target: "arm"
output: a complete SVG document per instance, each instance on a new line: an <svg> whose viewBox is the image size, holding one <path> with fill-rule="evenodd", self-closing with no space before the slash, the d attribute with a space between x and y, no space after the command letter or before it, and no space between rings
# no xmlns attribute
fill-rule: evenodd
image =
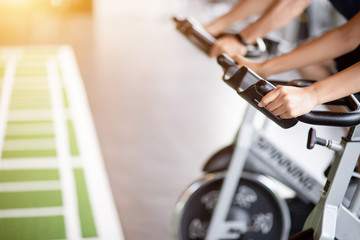
<svg viewBox="0 0 360 240"><path fill-rule="evenodd" d="M264 96L259 104L260 107L267 107L269 111L273 112L273 114L282 118L293 118L309 112L317 105L344 97L354 93L360 92L360 61L352 66L328 78L319 81L307 87L303 88L280 86L275 89Z"/></svg>
<svg viewBox="0 0 360 240"><path fill-rule="evenodd" d="M274 0L266 6L266 9L262 17L241 31L240 34L244 40L248 43L253 44L258 37L264 37L268 33L274 30L283 26L302 13L305 8L310 4L311 0ZM231 36L227 36L218 40L211 51L209 56L217 56L222 53L225 53L231 56L234 56L238 54L242 56L246 54L246 49L235 37ZM256 1L257 8L262 8L263 4ZM211 33L212 29L207 26L207 30Z"/></svg>
<svg viewBox="0 0 360 240"><path fill-rule="evenodd" d="M262 63L256 63L239 56L234 57L237 62L241 65L246 65L251 68L262 76L267 77L274 74L300 68L337 57L353 50L360 44L360 12L345 24L331 31L330 31L318 38L299 47L291 52L268 60Z"/></svg>
<svg viewBox="0 0 360 240"><path fill-rule="evenodd" d="M285 25L295 18L299 16L308 6L311 2L311 0L275 0L269 7L259 19L241 31L240 34L248 43L254 43L257 38L265 36L268 33L281 27Z"/></svg>
<svg viewBox="0 0 360 240"><path fill-rule="evenodd" d="M228 13L215 20L209 24L205 26L207 31L214 36L217 36L225 30L236 21L242 20L247 18L254 14L260 13L265 11L265 9L275 0L240 0Z"/></svg>

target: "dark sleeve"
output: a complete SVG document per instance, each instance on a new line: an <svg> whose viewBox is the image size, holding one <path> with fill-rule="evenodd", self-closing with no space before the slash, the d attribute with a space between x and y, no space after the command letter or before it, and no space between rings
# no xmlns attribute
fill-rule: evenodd
<svg viewBox="0 0 360 240"><path fill-rule="evenodd" d="M336 66L336 67L338 71L341 71L360 61L360 47L359 45L356 49L350 52L339 57L335 58Z"/></svg>
<svg viewBox="0 0 360 240"><path fill-rule="evenodd" d="M332 4L337 10L339 12L348 20L355 16L360 10L360 0L330 0L330 1Z"/></svg>

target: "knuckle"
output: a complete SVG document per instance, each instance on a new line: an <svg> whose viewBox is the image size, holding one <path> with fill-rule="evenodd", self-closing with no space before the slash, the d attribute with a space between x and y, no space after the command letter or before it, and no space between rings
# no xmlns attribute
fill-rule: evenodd
<svg viewBox="0 0 360 240"><path fill-rule="evenodd" d="M284 91L284 86L280 85L281 86L277 86L278 91L280 91L280 92Z"/></svg>
<svg viewBox="0 0 360 240"><path fill-rule="evenodd" d="M289 117L293 118L296 117L296 113L292 110L291 109L288 113Z"/></svg>

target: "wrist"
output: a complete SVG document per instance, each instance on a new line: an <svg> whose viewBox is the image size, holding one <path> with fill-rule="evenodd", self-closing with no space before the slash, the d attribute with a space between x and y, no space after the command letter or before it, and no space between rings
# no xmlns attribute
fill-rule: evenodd
<svg viewBox="0 0 360 240"><path fill-rule="evenodd" d="M217 37L223 30L223 28L220 23L215 21L216 22L213 22L209 24L204 26L205 30L209 33L215 37Z"/></svg>
<svg viewBox="0 0 360 240"><path fill-rule="evenodd" d="M274 74L271 70L271 64L270 60L267 60L267 61L260 63L261 74L262 74L261 76L265 78L266 78Z"/></svg>
<svg viewBox="0 0 360 240"><path fill-rule="evenodd" d="M212 22L206 26L207 29L211 31L212 34L216 36L220 34L226 30L229 26L230 24L227 23L226 20L220 18Z"/></svg>
<svg viewBox="0 0 360 240"><path fill-rule="evenodd" d="M304 88L307 92L310 97L311 97L313 104L314 107L323 103L322 99L321 98L320 93L317 89L317 84L315 83L309 86Z"/></svg>
<svg viewBox="0 0 360 240"><path fill-rule="evenodd" d="M256 32L250 28L248 27L242 30L242 31L238 33L246 42L248 44L256 44L256 39L262 36L256 33L258 32Z"/></svg>
<svg viewBox="0 0 360 240"><path fill-rule="evenodd" d="M242 33L239 33L234 35L235 37L242 45L247 46L248 44L248 43L241 34Z"/></svg>

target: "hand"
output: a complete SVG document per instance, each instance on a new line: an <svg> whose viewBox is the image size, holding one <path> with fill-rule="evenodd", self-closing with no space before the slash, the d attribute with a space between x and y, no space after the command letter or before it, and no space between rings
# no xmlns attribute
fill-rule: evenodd
<svg viewBox="0 0 360 240"><path fill-rule="evenodd" d="M277 88L271 91L264 96L261 101L258 105L260 107L265 107L275 115L281 118L285 119L290 118L294 118L307 113L311 111L317 104L317 100L316 93L312 91L312 89L308 87L303 88L286 86L278 86Z"/></svg>
<svg viewBox="0 0 360 240"><path fill-rule="evenodd" d="M265 78L269 76L269 75L265 70L264 63L260 62L256 62L248 59L242 56L237 55L232 58L237 62L237 65L241 67L244 66L246 66L262 77Z"/></svg>
<svg viewBox="0 0 360 240"><path fill-rule="evenodd" d="M236 37L230 35L221 38L217 40L215 44L212 48L210 52L210 57L216 57L221 54L225 53L231 57L235 57L233 56L238 55L244 56L246 54L247 50L246 46L242 45L236 38Z"/></svg>
<svg viewBox="0 0 360 240"><path fill-rule="evenodd" d="M225 28L221 26L221 24L216 21L214 22L213 22L209 24L204 26L204 29L210 34L215 37L219 37L217 36L222 33Z"/></svg>

